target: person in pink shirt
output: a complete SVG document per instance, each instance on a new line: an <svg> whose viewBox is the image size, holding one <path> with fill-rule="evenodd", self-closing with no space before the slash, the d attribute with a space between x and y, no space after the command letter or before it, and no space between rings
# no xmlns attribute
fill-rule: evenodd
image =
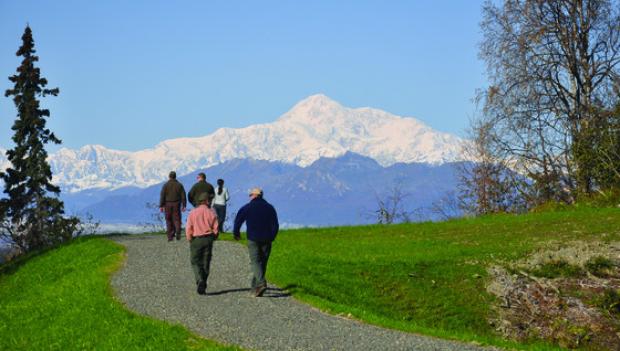
<svg viewBox="0 0 620 351"><path fill-rule="evenodd" d="M187 219L186 228L186 237L190 245L190 260L197 286L197 293L201 295L206 295L207 281L209 273L213 244L219 234L218 229L219 223L216 215L213 209L208 206L208 193L200 193L197 198L198 206L191 211Z"/></svg>

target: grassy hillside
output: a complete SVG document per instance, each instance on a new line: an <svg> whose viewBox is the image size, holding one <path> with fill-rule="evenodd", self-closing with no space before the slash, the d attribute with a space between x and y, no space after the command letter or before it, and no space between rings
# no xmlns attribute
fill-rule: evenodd
<svg viewBox="0 0 620 351"><path fill-rule="evenodd" d="M121 246L103 238L78 239L70 244L32 258L20 265L5 266L0 269L0 350L82 350L86 349L113 350L236 350L200 338L181 327L139 316L128 311L111 296L109 276L123 261L123 250Z"/></svg>
<svg viewBox="0 0 620 351"><path fill-rule="evenodd" d="M491 265L516 261L551 243L566 243L574 240L611 242L620 240L620 209L582 209L532 214L521 216L504 215L436 223L292 230L282 232L275 243L268 274L270 280L291 290L296 297L331 312L393 328L430 335L521 349L552 350L559 347L533 341L525 345L506 341L497 335L488 320L494 313L490 306L496 301L485 289L489 279L487 268ZM22 263L0 267L0 349L14 350L45 349L179 349L218 350L232 349L201 339L183 328L136 315L128 311L110 295L109 276L123 261L123 248L100 237L80 240L32 258Z"/></svg>
<svg viewBox="0 0 620 351"><path fill-rule="evenodd" d="M567 242L573 240L596 240L611 241L620 239L620 209L587 209L531 214L522 216L502 215L437 223L406 224L390 226L373 226L294 230L282 232L274 246L268 274L270 280L288 288L299 298L333 313L340 313L373 323L398 329L443 337L528 349L555 349L555 347L536 342L524 345L501 341L487 321L494 298L486 292L487 268L491 264L514 261L551 242Z"/></svg>

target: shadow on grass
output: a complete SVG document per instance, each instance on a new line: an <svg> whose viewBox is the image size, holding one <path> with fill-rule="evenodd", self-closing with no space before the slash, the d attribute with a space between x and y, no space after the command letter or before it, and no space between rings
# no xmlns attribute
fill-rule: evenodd
<svg viewBox="0 0 620 351"><path fill-rule="evenodd" d="M293 292L297 290L298 286L297 284L289 284L284 287L280 289L283 290L290 292Z"/></svg>

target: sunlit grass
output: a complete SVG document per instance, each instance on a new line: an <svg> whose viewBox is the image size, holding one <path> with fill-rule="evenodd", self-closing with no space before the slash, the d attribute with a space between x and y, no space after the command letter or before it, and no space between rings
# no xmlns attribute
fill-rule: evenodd
<svg viewBox="0 0 620 351"><path fill-rule="evenodd" d="M121 246L103 238L77 239L69 244L31 258L20 264L5 265L0 272L0 350L203 350L235 350L198 337L179 325L173 325L137 315L127 310L112 297L108 276L123 262L124 251Z"/></svg>
<svg viewBox="0 0 620 351"><path fill-rule="evenodd" d="M334 228L293 230L280 233L274 245L268 273L270 280L291 290L295 296L330 312L347 315L376 324L402 330L449 338L502 346L546 350L555 347L538 343L523 345L503 341L488 322L493 298L485 289L487 266L503 261L513 261L552 241L561 242L573 240L617 240L620 236L620 209L586 209L568 211L539 213L520 216L502 215L437 223L426 223L385 226L338 227Z"/></svg>

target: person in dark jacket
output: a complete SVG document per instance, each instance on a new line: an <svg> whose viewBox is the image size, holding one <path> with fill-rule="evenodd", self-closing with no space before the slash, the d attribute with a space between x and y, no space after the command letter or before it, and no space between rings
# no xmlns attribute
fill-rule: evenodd
<svg viewBox="0 0 620 351"><path fill-rule="evenodd" d="M189 202L194 206L192 207L198 207L199 205L197 201L198 195L202 193L207 193L208 197L208 204L210 208L213 199L215 195L215 193L213 185L207 182L205 173L202 172L197 175L197 182L193 185L188 194L188 198Z"/></svg>
<svg viewBox="0 0 620 351"><path fill-rule="evenodd" d="M259 188L255 188L250 191L250 202L239 209L235 219L233 233L235 240L240 240L240 229L243 223L246 222L248 244L248 248L251 270L253 275L251 283L252 290L252 294L257 297L262 296L267 287L265 276L269 257L271 250L273 240L274 241L279 230L279 225L276 211L273 206L263 199L263 191Z"/></svg>
<svg viewBox="0 0 620 351"><path fill-rule="evenodd" d="M186 206L186 196L184 188L182 184L176 180L176 172L172 171L169 174L169 180L163 186L160 193L160 199L159 204L161 212L165 212L165 216L167 229L167 236L169 242L173 240L176 235L176 240L180 240L181 234L181 211L185 212Z"/></svg>

